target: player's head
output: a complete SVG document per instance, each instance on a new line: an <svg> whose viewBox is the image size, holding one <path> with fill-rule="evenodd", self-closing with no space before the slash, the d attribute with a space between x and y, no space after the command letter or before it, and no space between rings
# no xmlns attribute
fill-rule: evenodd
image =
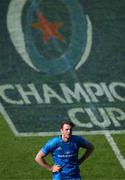
<svg viewBox="0 0 125 180"><path fill-rule="evenodd" d="M61 124L60 128L61 130L62 137L68 139L70 138L72 134L72 130L74 126L74 124L72 122L68 121L63 121Z"/></svg>
<svg viewBox="0 0 125 180"><path fill-rule="evenodd" d="M60 129L63 129L63 127L65 124L71 126L72 128L75 127L74 123L73 123L70 121L62 121L60 127Z"/></svg>

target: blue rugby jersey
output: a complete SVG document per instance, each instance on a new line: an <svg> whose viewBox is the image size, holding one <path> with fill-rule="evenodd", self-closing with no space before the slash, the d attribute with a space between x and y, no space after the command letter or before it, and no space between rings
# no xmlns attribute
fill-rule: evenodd
<svg viewBox="0 0 125 180"><path fill-rule="evenodd" d="M62 166L61 167L61 171L59 172L53 173L53 179L58 179L66 177L73 177L80 178L79 169L78 156L78 152L80 147L85 148L87 148L88 144L91 144L83 138L84 137L72 135L70 141L66 142L63 141L61 137L62 136L56 137L48 141L41 149L42 152L47 155L50 153L51 153L54 161L54 164ZM57 177L59 178L56 178Z"/></svg>

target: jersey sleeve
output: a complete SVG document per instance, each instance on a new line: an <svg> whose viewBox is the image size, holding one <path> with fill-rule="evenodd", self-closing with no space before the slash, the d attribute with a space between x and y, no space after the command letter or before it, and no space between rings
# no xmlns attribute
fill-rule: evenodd
<svg viewBox="0 0 125 180"><path fill-rule="evenodd" d="M86 148L84 149L88 148L88 147L91 143L84 138L80 136L79 137L78 135L77 140L79 147Z"/></svg>
<svg viewBox="0 0 125 180"><path fill-rule="evenodd" d="M41 150L45 155L49 155L47 154L52 153L55 146L55 142L52 138L52 140L49 140L41 149Z"/></svg>

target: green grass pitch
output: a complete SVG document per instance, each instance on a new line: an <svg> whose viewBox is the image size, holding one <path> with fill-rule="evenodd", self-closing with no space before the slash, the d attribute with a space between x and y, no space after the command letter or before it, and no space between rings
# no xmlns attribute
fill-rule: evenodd
<svg viewBox="0 0 125 180"><path fill-rule="evenodd" d="M3 180L19 180L17 179L24 180L46 180L51 179L51 173L45 170L38 166L34 160L34 158L37 152L41 147L50 137L15 137L12 133L6 122L3 118L4 117L0 116L0 179ZM107 141L104 135L86 135L85 137L89 140L93 142L95 146L95 150L92 156L83 164L80 166L82 178L86 180L124 180L125 178L125 171L123 170L110 146ZM124 141L125 137L125 134L121 134L119 135L112 135L115 140L115 141L120 149L120 151L125 158L125 145ZM47 157L47 160L51 163L53 162L52 161L51 157Z"/></svg>

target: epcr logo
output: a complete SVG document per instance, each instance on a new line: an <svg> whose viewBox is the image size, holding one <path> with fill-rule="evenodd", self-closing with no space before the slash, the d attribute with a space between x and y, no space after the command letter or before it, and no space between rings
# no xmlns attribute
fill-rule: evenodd
<svg viewBox="0 0 125 180"><path fill-rule="evenodd" d="M50 1L36 0L29 1L27 0L11 0L9 6L7 16L7 25L11 40L16 50L27 64L37 72L44 72L50 74L57 74L67 72L65 71L77 70L85 63L90 53L92 44L92 25L88 15L84 15L83 9L81 5L77 1L67 0ZM60 7L59 11L55 6L56 7Z"/></svg>

